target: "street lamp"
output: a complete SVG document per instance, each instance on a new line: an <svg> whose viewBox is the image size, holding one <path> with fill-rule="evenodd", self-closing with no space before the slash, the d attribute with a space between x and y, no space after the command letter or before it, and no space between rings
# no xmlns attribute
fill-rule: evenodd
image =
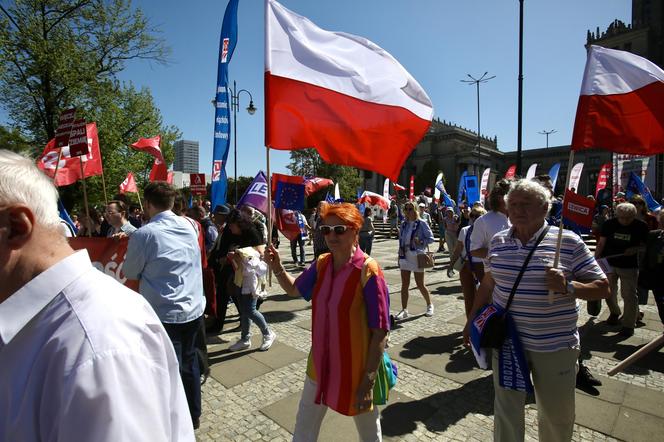
<svg viewBox="0 0 664 442"><path fill-rule="evenodd" d="M545 130L538 132L539 134L546 135L546 147L548 150L549 144L549 135L558 131L554 129L547 131Z"/></svg>
<svg viewBox="0 0 664 442"><path fill-rule="evenodd" d="M233 88L231 91L231 100L230 104L233 111L233 115L234 133L233 137L234 141L234 182L235 204L238 202L238 192L237 169L237 112L239 108L239 97L240 93L244 92L248 94L250 99L250 104L246 109L249 114L252 115L256 112L256 108L253 103L253 98L250 92L245 89L237 90L236 82L234 80L233 84Z"/></svg>
<svg viewBox="0 0 664 442"><path fill-rule="evenodd" d="M477 119L478 123L477 138L478 136L477 145L477 173L479 178L480 162L480 154L481 156L480 147L481 140L480 123L480 83L485 83L494 78L496 76L487 77L488 72L486 72L479 78L475 78L469 74L466 75L471 79L469 80L463 79L459 81L469 84L469 85L474 84L476 85L477 97Z"/></svg>

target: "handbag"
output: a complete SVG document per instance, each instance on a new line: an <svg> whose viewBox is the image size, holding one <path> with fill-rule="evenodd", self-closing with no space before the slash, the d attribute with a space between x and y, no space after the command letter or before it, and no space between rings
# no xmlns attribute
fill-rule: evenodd
<svg viewBox="0 0 664 442"><path fill-rule="evenodd" d="M383 352L383 356L378 368L374 386L373 389L373 405L385 405L389 398L389 391L396 385L398 372L396 364L392 362L387 352Z"/></svg>
<svg viewBox="0 0 664 442"><path fill-rule="evenodd" d="M528 254L516 279L503 312L500 314L494 314L487 319L481 336L480 345L483 348L492 348L501 349L507 335L507 327L505 317L513 299L521 279L534 252L537 247L549 231L549 226L547 226L537 239L533 247ZM480 313L485 309L480 309L479 312Z"/></svg>
<svg viewBox="0 0 664 442"><path fill-rule="evenodd" d="M418 268L432 268L435 264L434 253L429 251L429 247L427 244L427 251L423 253L417 253L417 260Z"/></svg>

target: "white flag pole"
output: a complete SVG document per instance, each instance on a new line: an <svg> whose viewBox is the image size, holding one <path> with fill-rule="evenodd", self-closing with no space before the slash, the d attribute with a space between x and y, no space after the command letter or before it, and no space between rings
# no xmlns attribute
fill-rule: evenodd
<svg viewBox="0 0 664 442"><path fill-rule="evenodd" d="M565 205L565 194L563 194L563 197L561 213L556 249L554 259L553 268L558 268L560 257L560 253L562 244L563 228L563 213ZM564 189L567 190L569 185L574 157L574 150L571 149L569 158L568 163L566 179ZM550 289L548 295L548 300L549 304L553 304L554 298L554 292Z"/></svg>
<svg viewBox="0 0 664 442"><path fill-rule="evenodd" d="M272 197L271 186L272 184L270 168L270 148L266 145L266 157L267 191L268 207L267 214L268 224L267 241L268 247L272 245L272 232L273 228L272 209ZM268 274L268 286L271 287L272 285L272 271L270 267Z"/></svg>

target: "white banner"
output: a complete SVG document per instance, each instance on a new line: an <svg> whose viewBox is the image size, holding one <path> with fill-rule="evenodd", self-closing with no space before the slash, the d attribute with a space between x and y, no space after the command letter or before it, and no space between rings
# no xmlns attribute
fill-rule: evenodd
<svg viewBox="0 0 664 442"><path fill-rule="evenodd" d="M571 171L569 184L567 188L571 190L576 193L578 193L580 178L584 165L585 164L581 162L574 165Z"/></svg>
<svg viewBox="0 0 664 442"><path fill-rule="evenodd" d="M526 179L531 179L535 176L538 163L533 163L529 168L526 175Z"/></svg>
<svg viewBox="0 0 664 442"><path fill-rule="evenodd" d="M480 200L483 204L485 203L485 199L487 192L488 183L490 174L490 168L486 168L488 169L485 169L482 175L481 181L480 194Z"/></svg>
<svg viewBox="0 0 664 442"><path fill-rule="evenodd" d="M339 184L337 182L335 185L334 191L334 195L335 201L337 201L341 199L340 194L339 188Z"/></svg>
<svg viewBox="0 0 664 442"><path fill-rule="evenodd" d="M438 183L443 180L441 179L443 178L443 174L442 172L437 175L434 185L434 199L435 203L440 201L441 193L440 189L438 187Z"/></svg>
<svg viewBox="0 0 664 442"><path fill-rule="evenodd" d="M613 179L614 187L613 191L614 195L620 191L624 191L628 181L631 171L640 177L646 186L651 189L655 189L655 164L654 157L641 156L622 154L614 154L613 167Z"/></svg>

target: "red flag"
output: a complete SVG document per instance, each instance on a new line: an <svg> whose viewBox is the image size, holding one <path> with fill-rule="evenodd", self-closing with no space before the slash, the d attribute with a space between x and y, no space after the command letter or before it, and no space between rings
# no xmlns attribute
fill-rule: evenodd
<svg viewBox="0 0 664 442"><path fill-rule="evenodd" d="M599 172L596 185L595 197L597 198L599 191L607 187L608 181L611 175L612 167L612 163L606 163L602 165L602 166Z"/></svg>
<svg viewBox="0 0 664 442"><path fill-rule="evenodd" d="M334 181L330 179L317 177L304 178L305 188L305 195L309 195L314 193L329 186L334 184Z"/></svg>
<svg viewBox="0 0 664 442"><path fill-rule="evenodd" d="M83 161L83 165L84 177L88 177L102 174L103 169L99 145L96 123L87 123L86 128L89 148L88 154L80 157L71 157L69 153L69 146L62 147L62 152L59 165L57 169L57 177L55 181L55 186L63 186L70 185L81 179L82 179L80 161ZM37 166L48 176L53 178L61 149L55 147L55 139L51 139L46 146L42 154L37 161Z"/></svg>
<svg viewBox="0 0 664 442"><path fill-rule="evenodd" d="M129 192L134 193L138 193L138 189L133 173L130 171L124 181L120 184L119 189L121 194L127 193Z"/></svg>
<svg viewBox="0 0 664 442"><path fill-rule="evenodd" d="M505 174L505 179L510 179L514 178L516 171L516 165L511 165L508 169Z"/></svg>
<svg viewBox="0 0 664 442"><path fill-rule="evenodd" d="M141 138L136 142L131 145L134 149L148 153L154 157L154 163L150 173L150 181L168 181L168 171L160 146L160 135L149 138Z"/></svg>
<svg viewBox="0 0 664 442"><path fill-rule="evenodd" d="M405 191L406 189L405 187L400 185L397 183L393 183L394 187L396 191Z"/></svg>
<svg viewBox="0 0 664 442"><path fill-rule="evenodd" d="M410 180L409 199L409 200L413 201L414 199L414 175L411 175Z"/></svg>
<svg viewBox="0 0 664 442"><path fill-rule="evenodd" d="M562 212L563 218L568 219L580 226L590 228L592 224L595 202L594 200L585 197L577 194L566 188L564 199L564 204Z"/></svg>
<svg viewBox="0 0 664 442"><path fill-rule="evenodd" d="M172 171L168 171L167 174L167 183L172 185L173 184L174 176L174 172Z"/></svg>
<svg viewBox="0 0 664 442"><path fill-rule="evenodd" d="M620 153L643 155L652 155L664 152L664 71L656 65L648 60L632 53L595 46L590 46L578 104L571 146L573 150L597 148Z"/></svg>
<svg viewBox="0 0 664 442"><path fill-rule="evenodd" d="M390 54L364 38L351 35L323 30L310 21L290 11L275 1L271 0L266 2L265 129L265 145L276 149L289 150L315 147L325 162L357 167L384 175L395 181L405 160L430 127L433 114L432 102L420 85Z"/></svg>
<svg viewBox="0 0 664 442"><path fill-rule="evenodd" d="M297 238L300 233L300 229L296 214L294 211L285 209L276 209L275 212L275 224L278 230L287 238L292 241Z"/></svg>
<svg viewBox="0 0 664 442"><path fill-rule="evenodd" d="M303 185L305 184L303 176L293 176L275 173L272 173L272 193L273 199L277 189L277 184L280 182L285 183L289 183L299 185Z"/></svg>
<svg viewBox="0 0 664 442"><path fill-rule="evenodd" d="M368 191L364 191L358 200L358 204L366 203L366 204L374 206L379 206L385 210L388 210L390 206L390 201L386 198L380 195L373 192Z"/></svg>

